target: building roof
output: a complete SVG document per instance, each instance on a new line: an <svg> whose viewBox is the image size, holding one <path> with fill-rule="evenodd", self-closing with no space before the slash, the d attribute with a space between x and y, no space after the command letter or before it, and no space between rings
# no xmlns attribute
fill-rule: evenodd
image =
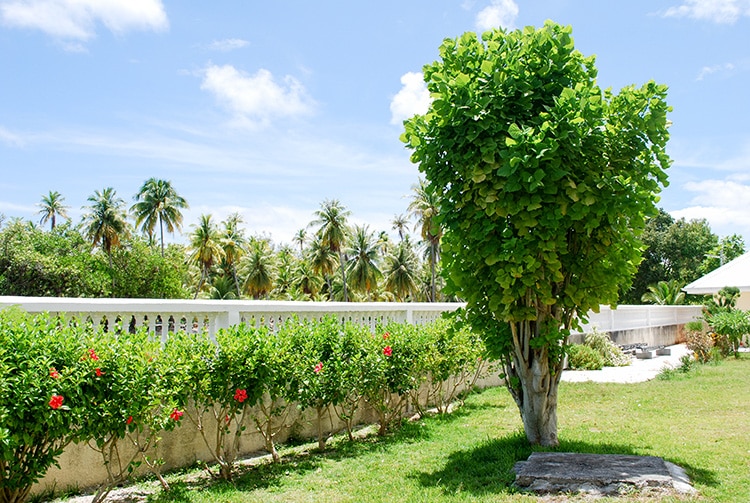
<svg viewBox="0 0 750 503"><path fill-rule="evenodd" d="M736 287L742 292L750 292L750 253L746 253L709 273L684 287L683 290L689 294L713 294L725 287Z"/></svg>

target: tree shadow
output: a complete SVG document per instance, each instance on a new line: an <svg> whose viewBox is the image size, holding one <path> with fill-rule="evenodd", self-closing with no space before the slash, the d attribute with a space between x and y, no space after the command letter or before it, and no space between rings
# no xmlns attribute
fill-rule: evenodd
<svg viewBox="0 0 750 503"><path fill-rule="evenodd" d="M490 494L507 494L520 492L514 485L515 477L514 467L517 462L526 460L534 452L564 452L598 454L641 455L632 446L612 444L589 443L580 441L569 441L561 440L559 447L552 449L529 445L524 433L522 431L499 439L488 439L479 446L450 454L447 463L440 470L429 472L417 472L409 475L425 487L438 487L445 495L466 492L478 496ZM710 486L719 485L715 473L710 470L694 467L677 459L666 459L686 470L692 482Z"/></svg>

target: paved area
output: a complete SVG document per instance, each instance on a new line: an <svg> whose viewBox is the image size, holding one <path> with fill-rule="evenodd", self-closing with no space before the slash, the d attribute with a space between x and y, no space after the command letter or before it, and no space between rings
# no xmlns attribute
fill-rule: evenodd
<svg viewBox="0 0 750 503"><path fill-rule="evenodd" d="M651 359L638 359L633 357L631 365L623 367L606 367L601 370L592 371L580 370L567 370L563 372L562 381L571 382L584 382L588 381L597 382L632 383L647 381L653 379L666 367L675 368L681 366L680 358L690 352L684 344L669 346L671 354L667 356L656 356Z"/></svg>

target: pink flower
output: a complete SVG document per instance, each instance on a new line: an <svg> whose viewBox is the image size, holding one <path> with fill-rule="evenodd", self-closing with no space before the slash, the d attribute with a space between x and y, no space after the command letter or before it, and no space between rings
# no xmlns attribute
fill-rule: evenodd
<svg viewBox="0 0 750 503"><path fill-rule="evenodd" d="M185 412L180 411L176 408L175 408L170 415L170 418L176 422L180 420L184 413Z"/></svg>
<svg viewBox="0 0 750 503"><path fill-rule="evenodd" d="M247 398L248 397L247 393L245 389L237 389L234 395L234 399L240 403L244 402Z"/></svg>
<svg viewBox="0 0 750 503"><path fill-rule="evenodd" d="M316 374L321 372L323 369L323 363L321 362L319 362L315 365L314 370L314 371Z"/></svg>
<svg viewBox="0 0 750 503"><path fill-rule="evenodd" d="M385 346L383 350L383 354L387 357L393 356L392 355L392 350L391 346Z"/></svg>
<svg viewBox="0 0 750 503"><path fill-rule="evenodd" d="M64 399L64 397L60 395L52 395L51 400L50 398L49 404L52 409L58 409L62 406Z"/></svg>
<svg viewBox="0 0 750 503"><path fill-rule="evenodd" d="M56 379L60 377L60 375L58 371L53 367L49 369L51 370L50 371L49 374L51 378Z"/></svg>

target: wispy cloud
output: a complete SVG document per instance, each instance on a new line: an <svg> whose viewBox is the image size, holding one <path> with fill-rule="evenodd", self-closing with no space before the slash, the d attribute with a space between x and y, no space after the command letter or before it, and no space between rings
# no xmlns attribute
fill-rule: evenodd
<svg viewBox="0 0 750 503"><path fill-rule="evenodd" d="M249 45L248 41L241 39L233 38L228 39L218 40L212 42L208 47L210 50L222 52L227 52L235 50L240 49Z"/></svg>
<svg viewBox="0 0 750 503"><path fill-rule="evenodd" d="M682 4L668 9L662 14L666 17L686 17L698 20L708 21L721 24L731 24L743 17L750 17L750 0L687 0Z"/></svg>
<svg viewBox="0 0 750 503"><path fill-rule="evenodd" d="M202 89L214 95L220 103L233 113L238 124L250 126L267 126L273 118L301 116L311 114L315 106L314 101L308 95L303 85L292 76L285 76L280 83L274 77L271 72L265 69L260 69L252 76L229 65L220 66L211 64L203 72Z"/></svg>
<svg viewBox="0 0 750 503"><path fill-rule="evenodd" d="M391 119L391 124L400 124L405 120L417 114L423 114L427 112L431 101L430 96L425 83L421 72L408 72L401 77L402 88L393 98L390 105Z"/></svg>
<svg viewBox="0 0 750 503"><path fill-rule="evenodd" d="M169 23L161 0L11 0L0 3L0 18L4 24L14 27L40 30L53 37L65 40L86 41L94 37L96 33L96 24L101 23L114 33L120 34L133 30L145 30L160 31L168 29ZM78 50L83 46L74 43L69 47Z"/></svg>
<svg viewBox="0 0 750 503"><path fill-rule="evenodd" d="M704 66L700 71L696 79L696 80L701 81L706 77L715 74L728 74L734 71L736 67L731 63L722 64L710 66Z"/></svg>
<svg viewBox="0 0 750 503"><path fill-rule="evenodd" d="M21 136L8 130L1 126L0 127L0 142L8 144L12 146L20 146L24 144L23 140Z"/></svg>
<svg viewBox="0 0 750 503"><path fill-rule="evenodd" d="M688 182L681 187L687 192L693 194L688 207L669 212L676 218L695 219L706 219L715 233L722 235L740 234L750 238L750 213L747 209L747 202L750 198L750 185L727 179L722 180L714 179Z"/></svg>
<svg viewBox="0 0 750 503"><path fill-rule="evenodd" d="M492 0L490 5L481 10L477 15L475 22L478 31L486 31L495 28L501 28L511 29L515 28L515 21L519 13L519 6L512 0Z"/></svg>

